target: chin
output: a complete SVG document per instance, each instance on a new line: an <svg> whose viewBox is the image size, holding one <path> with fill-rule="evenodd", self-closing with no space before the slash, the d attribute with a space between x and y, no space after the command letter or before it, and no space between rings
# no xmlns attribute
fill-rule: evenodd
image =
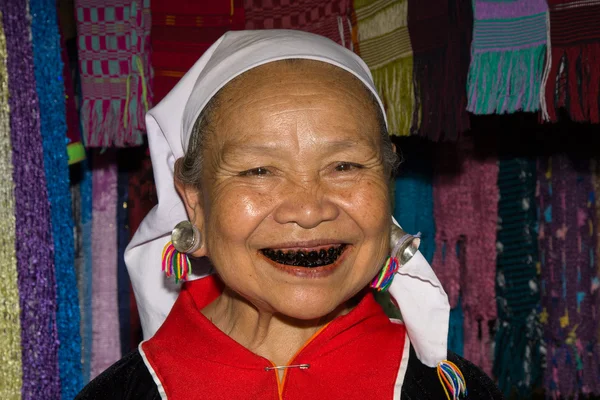
<svg viewBox="0 0 600 400"><path fill-rule="evenodd" d="M325 291L321 290L298 290L283 296L273 305L276 312L289 318L306 321L320 319L333 313L338 314L344 309L347 301L353 295L344 296L334 291ZM336 297L331 295L331 292L336 293Z"/></svg>

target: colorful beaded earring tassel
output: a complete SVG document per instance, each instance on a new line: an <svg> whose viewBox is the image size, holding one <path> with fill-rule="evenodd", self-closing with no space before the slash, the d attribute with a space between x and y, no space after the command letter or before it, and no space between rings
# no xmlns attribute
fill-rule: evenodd
<svg viewBox="0 0 600 400"><path fill-rule="evenodd" d="M190 270L190 261L187 255L176 250L172 242L168 242L163 249L162 258L162 269L168 277L174 276L176 283L187 280Z"/></svg>
<svg viewBox="0 0 600 400"><path fill-rule="evenodd" d="M374 279L371 284L371 288L373 288L380 292L383 291L383 292L387 291L393 280L395 274L398 270L399 266L399 260L395 257L388 257L387 261L379 273Z"/></svg>
<svg viewBox="0 0 600 400"><path fill-rule="evenodd" d="M462 396L467 397L467 389L465 380L463 375L459 368L453 363L447 360L444 360L439 363L437 367L437 374L448 400L457 400Z"/></svg>

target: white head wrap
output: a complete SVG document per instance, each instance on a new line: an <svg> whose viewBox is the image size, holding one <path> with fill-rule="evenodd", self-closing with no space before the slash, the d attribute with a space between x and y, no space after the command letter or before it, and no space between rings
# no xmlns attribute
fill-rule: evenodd
<svg viewBox="0 0 600 400"><path fill-rule="evenodd" d="M163 100L146 114L146 122L150 151L159 202L144 219L126 250L125 258L135 294L145 339L151 337L166 318L178 294L178 287L161 272L161 257L164 246L170 239L170 232L178 222L188 219L183 204L174 187L174 161L184 156L194 123L210 99L226 84L244 72L261 65L283 59L308 59L320 61L337 66L353 74L374 94L383 110L383 106L375 88L368 67L358 56L328 39L317 35L291 30L229 31L210 47ZM399 305L409 336L419 358L425 364L433 367L446 356L449 308L446 294L426 260L418 253L400 269L389 290ZM210 272L206 271L194 271L196 278Z"/></svg>

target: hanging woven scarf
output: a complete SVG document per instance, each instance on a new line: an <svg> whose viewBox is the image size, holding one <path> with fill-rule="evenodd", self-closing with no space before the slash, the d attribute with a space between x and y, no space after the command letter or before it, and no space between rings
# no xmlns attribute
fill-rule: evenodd
<svg viewBox="0 0 600 400"><path fill-rule="evenodd" d="M130 155L127 153L119 156L119 165L117 191L117 216L116 220L118 249L117 254L118 258L117 267L117 281L118 303L119 325L121 352L121 356L124 356L136 348L131 342L130 302L132 290L131 285L124 258L124 254L126 247L130 240L128 221L128 200L129 178L129 170L120 167Z"/></svg>
<svg viewBox="0 0 600 400"><path fill-rule="evenodd" d="M466 87L470 56L472 29L472 9L470 0L447 1L443 0L408 0L408 25L414 60L415 112L413 119L414 130L419 134L435 141L442 140L456 140L461 133L469 129L470 123L466 108L467 102Z"/></svg>
<svg viewBox="0 0 600 400"><path fill-rule="evenodd" d="M296 29L321 35L331 39L345 47L352 49L351 0L281 0L276 2L269 0L244 0L244 5L246 16L246 29Z"/></svg>
<svg viewBox="0 0 600 400"><path fill-rule="evenodd" d="M93 335L91 369L91 378L93 378L121 358L118 311L117 274L117 168L114 153L110 152L101 155L96 155L94 159L93 180L93 213L92 236L93 280L92 308L93 316Z"/></svg>
<svg viewBox="0 0 600 400"><path fill-rule="evenodd" d="M144 115L151 105L151 72L149 60L149 38L151 21L150 17L149 0L107 0L100 3L95 0L76 0L80 69L83 99L80 113L84 139L86 147L130 146L143 144L142 135L145 128Z"/></svg>
<svg viewBox="0 0 600 400"><path fill-rule="evenodd" d="M535 204L536 173L534 161L520 158L500 160L499 164L498 183L500 198L498 206L498 244L496 291L498 310L498 321L495 339L494 376L498 378L498 383L507 398L514 390L522 398L531 398L531 389L541 386L543 362L542 331L538 316L540 305L539 277L537 267L537 214Z"/></svg>
<svg viewBox="0 0 600 400"><path fill-rule="evenodd" d="M88 159L84 159L73 172L74 179L71 187L73 202L73 215L75 222L75 267L77 274L77 284L79 292L80 316L81 324L80 328L81 342L81 359L83 382L86 383L90 381L91 356L93 335L92 318L92 205L92 175Z"/></svg>
<svg viewBox="0 0 600 400"><path fill-rule="evenodd" d="M46 185L38 100L35 84L30 25L31 17L28 13L26 2L0 0L0 11L3 17L8 56L10 128L13 151L13 178L15 186L16 222L16 249L21 316L21 343L23 374L22 399L60 399L60 383L58 367L58 340L56 328L56 293L53 244L50 223L50 210Z"/></svg>
<svg viewBox="0 0 600 400"><path fill-rule="evenodd" d="M545 94L542 98L542 115L545 120L554 121L558 119L557 108L565 108L572 120L580 122L587 121L600 124L600 0L548 0L550 20L550 43L548 47L546 70L544 76Z"/></svg>
<svg viewBox="0 0 600 400"><path fill-rule="evenodd" d="M492 350L489 325L496 318L495 285L497 208L498 196L497 180L498 168L495 158L477 159L474 153L472 141L464 139L459 142L457 146L443 145L434 159L434 177L433 184L434 214L436 225L436 250L433 261L433 267L448 294L451 307L456 307L460 296L464 314L464 353L467 358L484 369L486 373L491 374L491 354Z"/></svg>
<svg viewBox="0 0 600 400"><path fill-rule="evenodd" d="M385 104L388 121L388 130L391 135L410 135L414 110L413 59L407 25L407 0L354 0L354 4L358 33L358 52L370 69L379 94Z"/></svg>
<svg viewBox="0 0 600 400"><path fill-rule="evenodd" d="M520 110L530 112L539 110L540 89L543 71L547 37L546 17L547 13L546 0L517 0L508 2L504 0L474 0L474 29L472 47L472 55L468 80L468 111L478 114L512 113Z"/></svg>
<svg viewBox="0 0 600 400"><path fill-rule="evenodd" d="M395 199L394 216L406 232L414 234L421 232L421 242L419 249L428 262L432 263L435 246L435 225L433 213L433 188L432 183L433 175L432 164L433 160L431 146L425 140L414 138L405 138L400 144L400 151L408 156L400 166L398 175L395 181Z"/></svg>
<svg viewBox="0 0 600 400"><path fill-rule="evenodd" d="M40 124L44 154L45 175L52 178L47 180L48 199L50 203L52 234L54 245L54 262L56 273L57 296L56 300L57 310L56 319L59 343L59 367L61 382L61 398L67 400L73 399L82 387L81 362L81 338L79 332L80 323L77 284L74 266L73 221L71 211L71 196L69 187L70 183L67 150L65 146L66 122L65 94L63 80L63 66L61 60L60 38L57 22L56 4L54 0L29 0L29 7L32 17L31 25L34 61L34 67L40 110Z"/></svg>
<svg viewBox="0 0 600 400"><path fill-rule="evenodd" d="M542 278L542 302L543 308L540 318L544 326L544 334L547 350L547 364L544 381L547 396L568 398L582 394L600 394L600 381L598 377L600 353L597 340L600 319L597 312L598 298L598 272L594 260L597 233L594 224L595 207L589 160L580 160L576 163L564 155L558 155L548 159L540 159L538 169L540 220L539 242Z"/></svg>
<svg viewBox="0 0 600 400"><path fill-rule="evenodd" d="M15 202L14 193L12 155L10 129L10 117L9 102L6 39L0 15L0 174L3 178L0 182L0 227L2 238L0 242L0 291L2 298L0 306L0 350L0 399L20 399L22 380L21 347L21 333L19 317L19 296L17 278L17 263L15 251Z"/></svg>
<svg viewBox="0 0 600 400"><path fill-rule="evenodd" d="M217 0L205 1L173 0L152 0L152 29L151 33L152 49L152 66L155 74L153 94L155 103L159 102L175 85L205 51L226 31L243 29L245 21L242 0Z"/></svg>

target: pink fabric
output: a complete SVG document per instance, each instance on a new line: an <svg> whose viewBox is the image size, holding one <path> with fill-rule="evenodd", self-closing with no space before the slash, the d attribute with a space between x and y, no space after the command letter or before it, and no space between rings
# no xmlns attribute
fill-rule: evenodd
<svg viewBox="0 0 600 400"><path fill-rule="evenodd" d="M352 32L350 21L351 11L351 0L282 0L278 1L266 0L244 0L244 4L246 19L246 29L293 29L305 31L325 36L350 49Z"/></svg>
<svg viewBox="0 0 600 400"><path fill-rule="evenodd" d="M143 143L142 135L145 130L144 115L151 106L151 86L152 73L150 65L150 33L151 21L149 0L76 0L76 7L78 42L78 54L80 70L82 98L80 114L84 142L87 147L123 147L139 145Z"/></svg>
<svg viewBox="0 0 600 400"><path fill-rule="evenodd" d="M498 167L496 159L477 159L473 151L473 142L464 138L458 144L441 146L435 159L433 187L434 203L434 215L436 223L436 249L432 266L448 294L451 307L456 307L460 295L464 314L464 347L465 357L482 367L487 374L491 374L492 360L491 338L488 323L496 318L495 282L496 262L496 239L498 200L498 190L497 185Z"/></svg>
<svg viewBox="0 0 600 400"><path fill-rule="evenodd" d="M116 160L113 153L109 153L102 155L95 155L93 167L92 264L92 326L93 331L92 336L91 375L92 379L116 361L121 358L119 333L117 279L117 169Z"/></svg>

